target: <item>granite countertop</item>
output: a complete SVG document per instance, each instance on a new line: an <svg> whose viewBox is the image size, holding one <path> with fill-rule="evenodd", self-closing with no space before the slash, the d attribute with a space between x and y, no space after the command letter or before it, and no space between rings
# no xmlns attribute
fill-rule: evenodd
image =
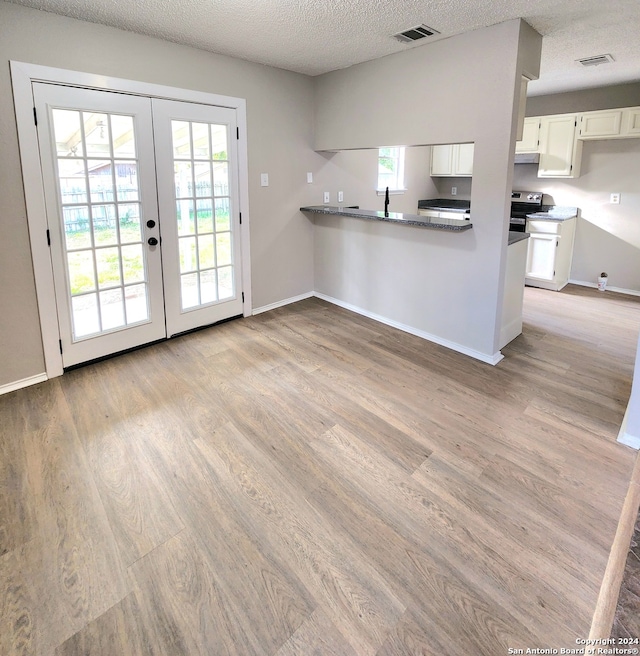
<svg viewBox="0 0 640 656"><path fill-rule="evenodd" d="M435 229L459 232L468 230L472 228L472 224L469 220L461 219L438 218L421 216L413 214L399 213L389 212L387 217L383 211L363 210L344 207L340 207L320 205L300 207L300 211L324 214L352 217L361 219L382 221L414 226L418 227Z"/></svg>
<svg viewBox="0 0 640 656"><path fill-rule="evenodd" d="M563 221L572 219L577 217L578 211L578 207L568 207L549 205L542 205L541 211L526 215L529 219L542 220Z"/></svg>
<svg viewBox="0 0 640 656"><path fill-rule="evenodd" d="M525 232L509 231L508 236L508 245L511 245L520 241L527 240L530 236L530 234Z"/></svg>
<svg viewBox="0 0 640 656"><path fill-rule="evenodd" d="M420 200L418 203L418 209L430 209L454 212L468 213L470 209L470 201L450 199L430 199L426 200Z"/></svg>

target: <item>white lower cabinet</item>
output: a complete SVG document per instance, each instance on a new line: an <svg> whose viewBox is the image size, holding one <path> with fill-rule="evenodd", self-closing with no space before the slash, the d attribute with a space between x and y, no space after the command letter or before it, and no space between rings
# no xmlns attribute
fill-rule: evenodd
<svg viewBox="0 0 640 656"><path fill-rule="evenodd" d="M568 284L570 272L575 232L575 218L563 221L539 220L528 219L526 229L529 234L525 283L530 286L538 287L558 291Z"/></svg>

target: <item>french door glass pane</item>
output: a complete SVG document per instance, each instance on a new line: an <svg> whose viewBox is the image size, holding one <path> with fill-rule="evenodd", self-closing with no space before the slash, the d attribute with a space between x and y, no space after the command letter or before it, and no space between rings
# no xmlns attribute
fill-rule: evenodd
<svg viewBox="0 0 640 656"><path fill-rule="evenodd" d="M146 255L141 227L143 218L139 189L137 152L133 116L64 109L52 109L53 125L57 156L57 175L64 227L66 265L74 341L149 320L148 285Z"/></svg>
<svg viewBox="0 0 640 656"><path fill-rule="evenodd" d="M181 306L184 311L235 297L234 282L233 242L229 182L228 141L228 127L223 125L173 120L171 124L174 164L174 176L180 272Z"/></svg>

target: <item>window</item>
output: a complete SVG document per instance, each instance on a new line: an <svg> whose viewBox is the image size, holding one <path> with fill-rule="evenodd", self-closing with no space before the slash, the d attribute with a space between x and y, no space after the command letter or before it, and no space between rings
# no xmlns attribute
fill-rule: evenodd
<svg viewBox="0 0 640 656"><path fill-rule="evenodd" d="M377 190L379 195L385 192L387 186L391 192L401 193L405 190L404 181L404 163L405 147L386 147L379 149L378 162L378 175Z"/></svg>

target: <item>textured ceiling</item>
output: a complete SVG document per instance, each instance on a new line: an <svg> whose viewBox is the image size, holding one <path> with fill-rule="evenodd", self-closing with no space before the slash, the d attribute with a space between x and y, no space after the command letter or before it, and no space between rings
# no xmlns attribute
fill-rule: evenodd
<svg viewBox="0 0 640 656"><path fill-rule="evenodd" d="M10 0L18 4L156 37L207 50L310 75L316 75L414 47L428 47L425 41L408 45L397 42L390 35L422 23L438 30L443 38L521 16L543 36L541 79L530 84L529 95L538 95L640 80L640 1L634 0L355 0L134 0ZM610 53L616 61L612 64L586 68L574 63L577 58Z"/></svg>

